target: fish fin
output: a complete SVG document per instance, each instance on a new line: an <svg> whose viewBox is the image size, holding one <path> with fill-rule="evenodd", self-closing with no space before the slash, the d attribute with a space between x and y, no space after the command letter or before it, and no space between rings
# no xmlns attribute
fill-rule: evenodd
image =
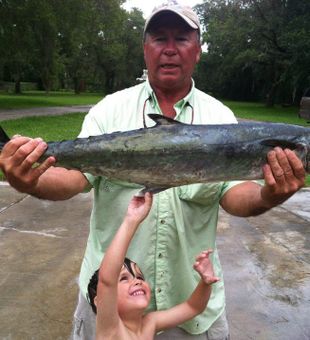
<svg viewBox="0 0 310 340"><path fill-rule="evenodd" d="M308 171L309 173L309 168L307 158L308 151L308 147L306 143L305 143L299 139L296 138L296 142L292 141L278 140L267 140L261 141L261 144L268 146L274 147L278 146L282 148L287 148L294 151L301 160L307 172Z"/></svg>
<svg viewBox="0 0 310 340"><path fill-rule="evenodd" d="M268 140L263 140L259 143L266 146L275 147L287 148L293 150L294 150L302 143L290 141L285 140L273 139L266 139Z"/></svg>
<svg viewBox="0 0 310 340"><path fill-rule="evenodd" d="M8 141L9 143L10 139L2 127L0 125L0 149L1 151L3 147Z"/></svg>
<svg viewBox="0 0 310 340"><path fill-rule="evenodd" d="M138 197L142 197L144 196L146 192L151 192L149 193L155 194L165 190L169 189L169 187L152 187L154 188L148 187L144 187L144 188L140 190L137 194L134 195Z"/></svg>
<svg viewBox="0 0 310 340"><path fill-rule="evenodd" d="M170 125L181 124L188 125L181 122L175 120L171 118L159 114L151 113L153 114L148 114L148 117L152 119L156 124L157 125Z"/></svg>

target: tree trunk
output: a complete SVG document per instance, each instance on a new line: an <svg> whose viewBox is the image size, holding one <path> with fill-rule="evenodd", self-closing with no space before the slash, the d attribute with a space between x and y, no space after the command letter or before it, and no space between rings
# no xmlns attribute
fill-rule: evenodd
<svg viewBox="0 0 310 340"><path fill-rule="evenodd" d="M266 96L266 106L269 107L273 107L275 102L275 97L277 85L274 83L269 90Z"/></svg>
<svg viewBox="0 0 310 340"><path fill-rule="evenodd" d="M15 83L14 93L17 94L21 94L21 83L20 78L16 80Z"/></svg>

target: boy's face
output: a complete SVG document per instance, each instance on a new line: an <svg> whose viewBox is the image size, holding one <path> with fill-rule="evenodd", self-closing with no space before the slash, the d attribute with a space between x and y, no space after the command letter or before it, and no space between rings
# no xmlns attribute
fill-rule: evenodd
<svg viewBox="0 0 310 340"><path fill-rule="evenodd" d="M136 263L130 261L130 269L123 265L119 278L118 287L118 310L120 315L135 310L139 310L144 311L147 307L149 303L151 295L151 291L149 286L147 282L145 282L144 277L140 269Z"/></svg>

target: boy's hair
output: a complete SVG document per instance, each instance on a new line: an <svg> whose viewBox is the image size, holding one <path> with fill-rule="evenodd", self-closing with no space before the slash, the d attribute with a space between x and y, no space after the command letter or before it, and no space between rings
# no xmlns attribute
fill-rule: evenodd
<svg viewBox="0 0 310 340"><path fill-rule="evenodd" d="M95 271L89 282L87 290L88 290L87 297L87 299L92 309L95 314L97 313L97 310L94 300L97 294L97 289L98 279L99 269Z"/></svg>
<svg viewBox="0 0 310 340"><path fill-rule="evenodd" d="M87 295L87 299L92 309L95 314L97 313L97 310L94 300L97 294L97 287L98 283L99 269L95 271L90 280L88 286L87 291L88 291ZM134 274L131 267L131 263L136 263L125 257L124 261L124 265L129 272L133 275L135 275Z"/></svg>

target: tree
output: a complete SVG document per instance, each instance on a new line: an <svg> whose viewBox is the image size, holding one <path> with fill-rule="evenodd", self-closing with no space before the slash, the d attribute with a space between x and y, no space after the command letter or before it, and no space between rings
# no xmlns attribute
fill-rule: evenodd
<svg viewBox="0 0 310 340"><path fill-rule="evenodd" d="M296 99L296 94L306 81L304 75L306 70L309 71L309 39L305 39L310 32L309 28L310 16L310 2L306 0L295 1L289 0L215 0L206 2L197 8L204 24L205 31L204 38L208 45L208 55L207 60L217 67L212 69L210 73L216 73L217 77L210 77L215 79L213 86L221 95L235 99L265 99L267 105L272 105L277 101L291 102Z"/></svg>
<svg viewBox="0 0 310 340"><path fill-rule="evenodd" d="M91 1L87 0L65 0L67 1L58 0L57 5L55 9L56 13L58 30L58 38L59 54L63 63L63 67L62 71L59 75L60 82L62 88L74 88L75 93L79 93L85 90L88 82L91 82L93 71L94 59L91 54L89 46L90 36L89 38L89 33L93 24L90 19L91 15Z"/></svg>
<svg viewBox="0 0 310 340"><path fill-rule="evenodd" d="M144 59L142 45L142 39L144 27L144 19L141 11L133 7L132 11L127 14L127 19L123 23L123 40L126 46L124 58L124 68L120 78L120 87L124 88L130 86L135 83L137 77L138 77L142 74L144 65Z"/></svg>
<svg viewBox="0 0 310 340"><path fill-rule="evenodd" d="M4 0L0 2L0 50L2 69L6 69L10 78L7 80L13 80L15 84L15 93L21 93L21 87L20 85L24 70L26 69L33 55L34 40L31 31L25 22L25 17L27 17L27 0Z"/></svg>

